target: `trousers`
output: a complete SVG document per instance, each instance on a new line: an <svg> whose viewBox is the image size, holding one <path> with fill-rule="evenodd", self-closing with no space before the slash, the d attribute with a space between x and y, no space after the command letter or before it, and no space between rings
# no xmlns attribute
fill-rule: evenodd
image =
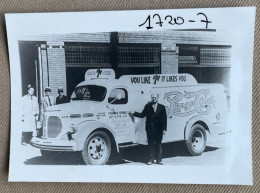
<svg viewBox="0 0 260 193"><path fill-rule="evenodd" d="M162 146L161 141L160 139L154 140L156 139L148 139L149 156L149 161L152 162L156 159L156 161L161 162L162 160Z"/></svg>

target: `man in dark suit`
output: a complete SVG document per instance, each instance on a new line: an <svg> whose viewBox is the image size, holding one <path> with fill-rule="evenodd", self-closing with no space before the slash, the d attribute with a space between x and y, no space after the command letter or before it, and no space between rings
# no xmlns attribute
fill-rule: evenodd
<svg viewBox="0 0 260 193"><path fill-rule="evenodd" d="M60 96L56 97L56 104L58 105L59 104L68 103L69 101L67 97L67 95L66 97L63 93L63 88L58 88L58 93L59 95Z"/></svg>
<svg viewBox="0 0 260 193"><path fill-rule="evenodd" d="M147 164L150 165L154 162L154 159L156 159L156 163L162 165L162 147L161 143L162 141L163 135L165 135L167 128L167 119L166 110L164 105L158 103L158 101L159 95L155 93L151 95L151 102L148 102L141 113L135 112L132 115L137 117L142 118L146 117L146 130L148 142L149 154L149 160Z"/></svg>

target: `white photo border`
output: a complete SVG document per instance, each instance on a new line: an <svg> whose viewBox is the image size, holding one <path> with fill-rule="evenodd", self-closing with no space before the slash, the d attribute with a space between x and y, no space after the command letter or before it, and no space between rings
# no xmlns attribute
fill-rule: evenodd
<svg viewBox="0 0 260 193"><path fill-rule="evenodd" d="M89 12L61 13L38 13L16 14L6 14L6 20L10 63L11 83L11 132L10 155L9 181L34 182L114 182L137 183L173 183L206 184L234 184L253 185L252 172L251 127L252 101L252 76L254 35L255 7L245 7L241 8L227 8L156 10L122 11ZM23 36L33 36L41 34L88 33L118 31L141 31L148 30L139 26L149 14L156 14L165 15L172 14L177 16L194 17L199 11L207 14L208 18L213 21L209 27L213 29L222 30L226 30L232 34L232 53L231 84L231 115L228 123L232 131L232 153L229 159L225 165L215 166L121 166L54 166L44 165L30 166L17 162L18 145L20 145L20 137L16 131L16 126L19 125L19 110L20 106L18 98L21 98L21 75L18 45L19 38ZM178 29L201 28L202 24L198 23L193 25L176 26L170 29ZM151 30L163 30L171 28L168 26L162 27L156 26ZM76 20L84 18L86 25L80 25Z"/></svg>

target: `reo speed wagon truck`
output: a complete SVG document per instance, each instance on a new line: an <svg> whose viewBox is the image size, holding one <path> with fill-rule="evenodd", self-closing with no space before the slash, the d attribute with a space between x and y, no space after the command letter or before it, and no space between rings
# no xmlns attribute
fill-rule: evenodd
<svg viewBox="0 0 260 193"><path fill-rule="evenodd" d="M86 164L93 165L97 165L106 164L110 157L112 150L119 152L119 148L127 144L133 145L138 144L147 145L147 138L145 128L145 118L138 118L131 116L130 111L141 112L147 102L151 100L151 93L159 93L159 98L158 102L165 106L167 115L167 133L164 135L162 143L166 143L178 141L184 141L190 154L197 156L201 154L205 149L208 137L213 137L226 131L227 107L227 103L226 92L224 86L220 84L198 84L194 77L189 74L163 74L141 75L128 75L122 76L118 79L115 79L115 72L111 69L91 69L86 72L84 81L77 85L72 95L69 103L48 107L44 115L41 137L34 137L31 141L31 145L40 149L43 156L48 154L62 151L71 152L79 152Z"/></svg>

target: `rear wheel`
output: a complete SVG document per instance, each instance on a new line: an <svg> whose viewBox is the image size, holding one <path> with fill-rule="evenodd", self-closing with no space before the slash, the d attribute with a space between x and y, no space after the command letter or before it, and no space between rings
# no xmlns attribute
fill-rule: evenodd
<svg viewBox="0 0 260 193"><path fill-rule="evenodd" d="M202 152L204 152L206 145L207 138L205 128L200 124L196 124L194 125L193 125L190 131L188 139L186 142L187 147L191 155L198 156L202 154Z"/></svg>
<svg viewBox="0 0 260 193"><path fill-rule="evenodd" d="M82 152L81 153L83 159L86 164L93 165L102 165L106 164L110 156L111 152L111 142L108 135L105 132L101 131L97 131L93 133L86 139Z"/></svg>

